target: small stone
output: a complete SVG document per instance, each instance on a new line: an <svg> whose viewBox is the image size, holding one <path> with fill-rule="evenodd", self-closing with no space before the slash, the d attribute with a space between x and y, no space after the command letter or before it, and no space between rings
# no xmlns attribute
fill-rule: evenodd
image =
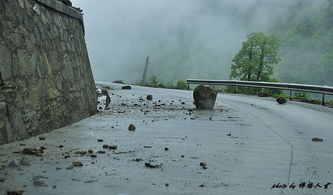
<svg viewBox="0 0 333 195"><path fill-rule="evenodd" d="M200 162L200 166L202 167L206 167L208 165L204 162Z"/></svg>
<svg viewBox="0 0 333 195"><path fill-rule="evenodd" d="M164 185L167 187L169 187L169 184L167 183Z"/></svg>
<svg viewBox="0 0 333 195"><path fill-rule="evenodd" d="M131 86L127 85L128 86L122 86L122 89L127 89L127 90L131 89Z"/></svg>
<svg viewBox="0 0 333 195"><path fill-rule="evenodd" d="M3 182L5 182L5 179L4 178L0 178L0 183Z"/></svg>
<svg viewBox="0 0 333 195"><path fill-rule="evenodd" d="M35 155L36 154L38 150L35 148L24 148L22 152L22 154L29 155Z"/></svg>
<svg viewBox="0 0 333 195"><path fill-rule="evenodd" d="M277 100L276 101L280 104L284 104L288 101L283 97L279 97L275 99Z"/></svg>
<svg viewBox="0 0 333 195"><path fill-rule="evenodd" d="M146 99L149 101L153 100L153 96L151 95L147 95Z"/></svg>
<svg viewBox="0 0 333 195"><path fill-rule="evenodd" d="M12 191L7 191L7 195L22 195L24 191L25 190L16 190Z"/></svg>
<svg viewBox="0 0 333 195"><path fill-rule="evenodd" d="M165 147L165 151L169 151L169 148L167 147Z"/></svg>
<svg viewBox="0 0 333 195"><path fill-rule="evenodd" d="M206 166L201 167L204 169L205 169L209 168Z"/></svg>
<svg viewBox="0 0 333 195"><path fill-rule="evenodd" d="M64 146L62 145L57 146L60 148L64 148Z"/></svg>
<svg viewBox="0 0 333 195"><path fill-rule="evenodd" d="M105 144L104 143L103 148L105 148L105 149L109 147L109 145Z"/></svg>
<svg viewBox="0 0 333 195"><path fill-rule="evenodd" d="M80 167L78 166L82 167L83 166L82 162L79 161L75 161L71 164L75 167Z"/></svg>
<svg viewBox="0 0 333 195"><path fill-rule="evenodd" d="M80 150L75 152L76 154L85 155L87 154L87 151L83 150Z"/></svg>
<svg viewBox="0 0 333 195"><path fill-rule="evenodd" d="M323 142L323 139L318 137L315 137L311 139L313 140L311 141L316 142Z"/></svg>
<svg viewBox="0 0 333 195"><path fill-rule="evenodd" d="M143 161L144 160L140 158L137 158L132 160L138 162Z"/></svg>
<svg viewBox="0 0 333 195"><path fill-rule="evenodd" d="M45 140L47 138L43 137L39 137L39 140Z"/></svg>
<svg viewBox="0 0 333 195"><path fill-rule="evenodd" d="M46 187L49 185L45 184L44 179L48 178L47 177L41 176L36 176L34 177L33 178L33 185L35 186L42 187Z"/></svg>
<svg viewBox="0 0 333 195"><path fill-rule="evenodd" d="M98 142L103 142L103 139L97 139Z"/></svg>
<svg viewBox="0 0 333 195"><path fill-rule="evenodd" d="M202 184L197 187L204 187L206 185Z"/></svg>
<svg viewBox="0 0 333 195"><path fill-rule="evenodd" d="M105 154L107 152L103 150L99 150L101 151L97 151L97 153L101 154Z"/></svg>
<svg viewBox="0 0 333 195"><path fill-rule="evenodd" d="M154 165L148 162L146 162L145 165L145 167L150 168L159 168L162 166L160 165Z"/></svg>
<svg viewBox="0 0 333 195"><path fill-rule="evenodd" d="M136 130L136 126L132 124L131 123L128 127L128 130L131 131L135 131Z"/></svg>
<svg viewBox="0 0 333 195"><path fill-rule="evenodd" d="M111 145L107 148L114 150L116 150L118 146L116 145Z"/></svg>
<svg viewBox="0 0 333 195"><path fill-rule="evenodd" d="M95 154L91 154L90 157L95 158L98 156Z"/></svg>
<svg viewBox="0 0 333 195"><path fill-rule="evenodd" d="M180 103L184 105L185 103L186 102L182 102Z"/></svg>
<svg viewBox="0 0 333 195"><path fill-rule="evenodd" d="M230 133L228 134L227 135L227 136L231 136L231 133Z"/></svg>
<svg viewBox="0 0 333 195"><path fill-rule="evenodd" d="M90 154L94 153L93 152L93 150L89 149L88 152Z"/></svg>
<svg viewBox="0 0 333 195"><path fill-rule="evenodd" d="M258 97L267 97L268 95L266 92L262 91L261 91L257 93Z"/></svg>
<svg viewBox="0 0 333 195"><path fill-rule="evenodd" d="M181 158L184 158L184 155L181 155Z"/></svg>

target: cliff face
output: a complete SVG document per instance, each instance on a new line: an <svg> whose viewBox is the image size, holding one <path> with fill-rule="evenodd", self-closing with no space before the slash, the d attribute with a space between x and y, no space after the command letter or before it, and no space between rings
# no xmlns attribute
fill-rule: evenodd
<svg viewBox="0 0 333 195"><path fill-rule="evenodd" d="M55 0L2 0L0 7L0 144L6 143L30 137L78 121L95 113L97 100L94 81L85 44L83 22L81 13Z"/></svg>

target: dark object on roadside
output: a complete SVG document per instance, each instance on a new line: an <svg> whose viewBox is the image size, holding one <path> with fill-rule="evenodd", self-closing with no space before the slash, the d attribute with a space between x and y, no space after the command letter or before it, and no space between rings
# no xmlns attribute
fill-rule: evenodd
<svg viewBox="0 0 333 195"><path fill-rule="evenodd" d="M78 161L75 161L72 163L74 167L80 167L78 166L82 167L83 166L82 162Z"/></svg>
<svg viewBox="0 0 333 195"><path fill-rule="evenodd" d="M262 91L261 91L256 94L260 97L267 97L268 95L266 92Z"/></svg>
<svg viewBox="0 0 333 195"><path fill-rule="evenodd" d="M313 140L311 141L316 142L323 142L323 139L321 138L315 137L311 139Z"/></svg>
<svg viewBox="0 0 333 195"><path fill-rule="evenodd" d="M129 89L127 90L131 89L131 86L127 85L128 86L123 86L122 89Z"/></svg>
<svg viewBox="0 0 333 195"><path fill-rule="evenodd" d="M169 187L169 184L167 183L164 185L167 187Z"/></svg>
<svg viewBox="0 0 333 195"><path fill-rule="evenodd" d="M109 145L104 144L102 147L105 148L109 148Z"/></svg>
<svg viewBox="0 0 333 195"><path fill-rule="evenodd" d="M195 88L193 93L194 103L197 109L213 109L216 100L217 94L218 93L214 90L208 87L203 86L205 85L201 85Z"/></svg>
<svg viewBox="0 0 333 195"><path fill-rule="evenodd" d="M165 151L169 151L169 148L165 147Z"/></svg>
<svg viewBox="0 0 333 195"><path fill-rule="evenodd" d="M150 168L159 168L162 166L160 165L154 165L148 162L146 162L145 165L145 167Z"/></svg>
<svg viewBox="0 0 333 195"><path fill-rule="evenodd" d="M116 150L118 146L116 145L111 145L107 148L114 150Z"/></svg>
<svg viewBox="0 0 333 195"><path fill-rule="evenodd" d="M128 127L128 130L131 131L135 131L136 130L136 126L132 124L131 123Z"/></svg>
<svg viewBox="0 0 333 195"><path fill-rule="evenodd" d="M275 99L277 100L276 101L280 104L284 104L288 101L283 97L279 97Z"/></svg>
<svg viewBox="0 0 333 195"><path fill-rule="evenodd" d="M109 109L109 105L111 101L110 97L108 93L109 92L106 92L106 96L105 105L105 110L108 110Z"/></svg>
<svg viewBox="0 0 333 195"><path fill-rule="evenodd" d="M12 191L7 191L7 195L22 195L24 191L25 190L16 190Z"/></svg>
<svg viewBox="0 0 333 195"><path fill-rule="evenodd" d="M97 139L98 142L103 142L103 139Z"/></svg>
<svg viewBox="0 0 333 195"><path fill-rule="evenodd" d="M113 83L122 84L126 84L121 80L117 80L115 81L111 82Z"/></svg>
<svg viewBox="0 0 333 195"><path fill-rule="evenodd" d="M72 2L69 0L57 0L60 2L66 5L71 6L72 6Z"/></svg>
<svg viewBox="0 0 333 195"><path fill-rule="evenodd" d="M43 150L39 149L39 150L35 148L24 148L22 152L22 154L29 155L42 156Z"/></svg>
<svg viewBox="0 0 333 195"><path fill-rule="evenodd" d="M39 137L39 140L45 140L45 137Z"/></svg>
<svg viewBox="0 0 333 195"><path fill-rule="evenodd" d="M204 162L200 162L200 166L204 169L207 169L207 164Z"/></svg>
<svg viewBox="0 0 333 195"><path fill-rule="evenodd" d="M147 95L146 99L149 101L153 100L153 96L151 95Z"/></svg>

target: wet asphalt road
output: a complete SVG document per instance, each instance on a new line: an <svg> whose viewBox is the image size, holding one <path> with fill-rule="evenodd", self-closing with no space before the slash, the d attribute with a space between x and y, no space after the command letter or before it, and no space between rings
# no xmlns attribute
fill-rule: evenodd
<svg viewBox="0 0 333 195"><path fill-rule="evenodd" d="M109 92L111 99L110 110L101 111L96 115L69 126L23 141L0 146L0 194L4 194L9 190L21 189L26 194L333 194L333 184L324 189L326 184L333 181L333 113L332 109L306 104L289 102L285 105L278 105L273 98L261 98L249 96L219 94L214 111L198 111L194 109L191 91L146 88L133 86L131 90L121 90L118 84L109 85L103 84L103 87L110 86ZM41 156L19 154L24 148L39 148L42 146L46 148ZM270 187L278 183L287 185L286 189ZM116 150L103 148L104 144L117 146ZM80 161L83 166L75 167L71 166L74 161ZM128 131L129 124L135 124L136 131ZM313 137L323 138L323 142L312 142ZM148 102L145 98L150 93L154 99ZM207 163L207 170L200 166L200 162ZM144 163L149 163L157 168L146 167ZM93 150L94 157L84 151ZM102 110L105 97L100 98ZM306 181L306 187L298 186ZM314 187L308 186L313 181ZM46 140L38 140L42 136ZM295 189L290 188L294 183ZM104 139L99 143L97 139ZM98 154L97 151L106 151Z"/></svg>

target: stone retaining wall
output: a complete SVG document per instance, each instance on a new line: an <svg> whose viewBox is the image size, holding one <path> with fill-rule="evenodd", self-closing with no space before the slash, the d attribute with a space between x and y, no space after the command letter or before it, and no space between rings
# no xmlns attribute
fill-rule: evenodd
<svg viewBox="0 0 333 195"><path fill-rule="evenodd" d="M97 101L94 82L85 42L82 13L55 0L2 0L0 7L0 144L7 143L37 135L78 121L95 113Z"/></svg>

